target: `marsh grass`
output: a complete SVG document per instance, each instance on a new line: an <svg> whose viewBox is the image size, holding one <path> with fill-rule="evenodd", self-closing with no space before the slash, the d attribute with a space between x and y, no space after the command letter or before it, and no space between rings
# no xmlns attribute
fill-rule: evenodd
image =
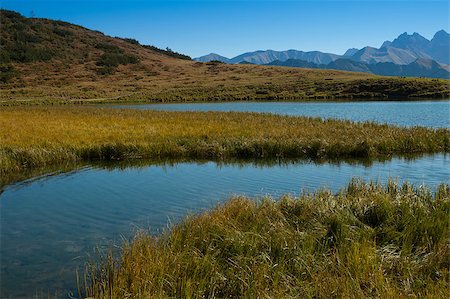
<svg viewBox="0 0 450 299"><path fill-rule="evenodd" d="M240 158L275 159L304 158L316 159L388 157L395 154L410 154L448 152L450 148L450 134L448 129L404 128L372 123L357 123L339 120L322 120L318 118L294 117L255 113L187 112L170 112L88 108L82 107L9 107L0 110L0 172L9 172L61 163L77 161L111 160L188 158L195 159L215 159Z"/></svg>
<svg viewBox="0 0 450 299"><path fill-rule="evenodd" d="M142 231L129 242L124 243L118 259L106 254L100 262L87 265L84 275L80 275L79 286L80 294L101 298L289 298L404 298L408 297L447 298L449 287L449 266L450 261L449 238L450 187L442 184L433 192L422 186L414 187L407 183L399 185L392 180L383 186L376 183L365 183L354 180L341 192L334 194L326 190L303 194L298 198L284 196L277 200L266 198L255 200L237 196L209 211L190 216L157 237Z"/></svg>

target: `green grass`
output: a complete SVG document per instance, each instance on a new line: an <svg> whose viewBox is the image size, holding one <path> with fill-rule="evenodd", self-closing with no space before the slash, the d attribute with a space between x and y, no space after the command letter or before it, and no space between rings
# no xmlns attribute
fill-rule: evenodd
<svg viewBox="0 0 450 299"><path fill-rule="evenodd" d="M349 121L323 120L316 118L294 117L255 113L187 112L168 112L72 107L36 107L28 108L10 107L0 109L0 173L12 172L30 168L40 167L64 162L106 160L190 158L188 159L214 159L218 160L231 158L262 159L295 159L384 158L394 155L403 155L427 153L448 152L450 148L450 133L448 129L402 128L372 123L354 123Z"/></svg>
<svg viewBox="0 0 450 299"><path fill-rule="evenodd" d="M352 181L346 189L336 194L324 190L311 194L304 194L298 198L284 196L276 201L269 198L257 200L241 197L234 198L210 211L188 217L161 235L154 236L144 232L138 234L121 248L119 259L108 255L99 262L88 265L79 282L80 293L97 298L343 298L448 298L450 253L449 238L450 190L448 185L440 185L434 193L423 187L414 187L408 184L401 186L391 181L385 186Z"/></svg>

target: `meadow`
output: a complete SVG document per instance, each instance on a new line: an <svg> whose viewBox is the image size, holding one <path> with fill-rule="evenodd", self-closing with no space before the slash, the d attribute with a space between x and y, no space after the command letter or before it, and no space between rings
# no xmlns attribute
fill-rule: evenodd
<svg viewBox="0 0 450 299"><path fill-rule="evenodd" d="M192 215L156 237L143 231L120 248L120 258L116 258L110 253L103 257L100 262L87 264L84 274L78 275L79 293L97 298L329 298L447 298L449 287L449 265L450 257L448 216L450 212L450 187L442 184L434 192L422 186L400 185L393 180L384 185L354 180L337 195L325 190L304 194L297 198L285 195L276 201L270 198L254 199L242 197L233 198L211 210L198 215Z"/></svg>
<svg viewBox="0 0 450 299"><path fill-rule="evenodd" d="M196 159L213 159L220 160L230 158L276 159L299 158L322 159L361 158L385 158L393 155L448 152L450 148L450 134L449 129L407 128L371 123L357 123L339 120L322 120L318 118L292 117L267 114L226 112L181 112L143 111L120 109L101 109L95 107L7 107L0 109L0 172L4 173L68 162L103 160L113 161L150 158L155 159L185 158Z"/></svg>

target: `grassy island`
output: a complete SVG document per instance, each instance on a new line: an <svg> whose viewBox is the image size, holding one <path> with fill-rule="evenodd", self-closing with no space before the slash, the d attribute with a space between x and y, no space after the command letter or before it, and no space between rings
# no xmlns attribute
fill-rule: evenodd
<svg viewBox="0 0 450 299"><path fill-rule="evenodd" d="M267 114L227 112L165 112L111 109L101 109L89 107L35 107L29 108L9 107L0 110L0 172L7 172L64 162L102 160L119 160L149 158L187 158L198 159L255 158L268 159L299 158L322 159L388 157L395 154L403 154L449 152L450 147L450 133L448 129L406 128L370 123L357 123L339 120L323 120L318 118L292 117Z"/></svg>
<svg viewBox="0 0 450 299"><path fill-rule="evenodd" d="M121 259L106 258L99 264L89 266L80 282L80 292L98 298L298 298L404 298L408 297L431 298L447 298L449 287L449 237L450 189L448 185L441 185L434 193L422 187L415 188L407 183L401 186L391 181L386 186L352 181L346 189L336 194L324 190L294 198L287 195L276 201L268 198L257 201L242 197L234 198L210 211L186 219L158 237L145 233L139 234L121 249Z"/></svg>

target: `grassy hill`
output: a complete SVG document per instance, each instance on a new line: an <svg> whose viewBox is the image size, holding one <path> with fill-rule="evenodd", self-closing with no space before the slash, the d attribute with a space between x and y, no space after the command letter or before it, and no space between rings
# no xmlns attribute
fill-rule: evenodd
<svg viewBox="0 0 450 299"><path fill-rule="evenodd" d="M26 18L15 12L0 10L1 28L0 35L0 82L1 94L0 105L23 103L110 101L125 101L129 100L156 101L227 100L291 100L386 97L391 98L426 97L450 97L449 80L423 79L413 79L382 77L359 73L327 70L318 70L249 65L229 65L216 62L207 63L195 62L185 55L140 44L136 40L109 37L99 32L61 21L33 18Z"/></svg>

